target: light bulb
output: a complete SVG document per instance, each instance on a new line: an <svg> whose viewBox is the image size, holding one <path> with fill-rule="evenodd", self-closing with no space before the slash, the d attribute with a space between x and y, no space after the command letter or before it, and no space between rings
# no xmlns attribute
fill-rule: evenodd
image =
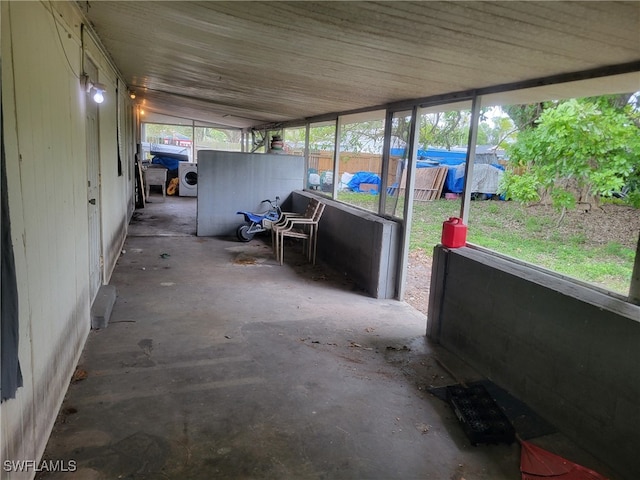
<svg viewBox="0 0 640 480"><path fill-rule="evenodd" d="M100 104L103 103L104 99L104 95L106 91L106 87L103 84L99 83L90 83L90 88L89 92L93 93L93 99L96 103Z"/></svg>

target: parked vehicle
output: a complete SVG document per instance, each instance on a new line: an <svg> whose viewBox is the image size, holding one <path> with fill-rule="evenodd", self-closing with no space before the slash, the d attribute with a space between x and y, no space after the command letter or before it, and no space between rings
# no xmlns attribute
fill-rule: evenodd
<svg viewBox="0 0 640 480"><path fill-rule="evenodd" d="M243 215L246 223L239 226L236 231L237 239L243 242L248 242L257 234L271 229L271 225L279 219L282 213L279 204L280 197L276 195L275 200L266 199L262 201L261 204L268 203L271 207L265 212L257 213L246 211L238 211L237 214Z"/></svg>

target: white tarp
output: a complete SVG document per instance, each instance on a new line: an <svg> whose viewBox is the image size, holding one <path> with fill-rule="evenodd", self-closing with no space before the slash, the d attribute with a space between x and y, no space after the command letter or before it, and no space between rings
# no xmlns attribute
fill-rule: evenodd
<svg viewBox="0 0 640 480"><path fill-rule="evenodd" d="M471 192L474 193L495 194L499 193L499 185L504 173L500 168L487 164L475 164L473 170L471 186ZM457 179L464 177L465 169L465 165L464 163L457 166L455 174Z"/></svg>

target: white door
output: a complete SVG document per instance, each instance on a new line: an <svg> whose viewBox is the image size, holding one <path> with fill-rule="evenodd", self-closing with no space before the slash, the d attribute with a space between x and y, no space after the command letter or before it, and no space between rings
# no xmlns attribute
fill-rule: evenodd
<svg viewBox="0 0 640 480"><path fill-rule="evenodd" d="M87 95L86 102L87 119L86 128L87 160L87 184L88 188L87 197L88 202L89 250L89 264L90 298L92 303L102 283L102 273L103 267L101 253L102 248L101 241L100 187L100 165L99 142L98 106L89 95Z"/></svg>

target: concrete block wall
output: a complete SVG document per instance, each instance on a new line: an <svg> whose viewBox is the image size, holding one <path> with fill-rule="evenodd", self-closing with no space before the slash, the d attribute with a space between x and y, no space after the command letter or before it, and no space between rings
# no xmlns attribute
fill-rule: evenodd
<svg viewBox="0 0 640 480"><path fill-rule="evenodd" d="M385 219L373 214L309 192L297 191L292 193L292 202L294 211L304 211L310 197L316 196L326 204L320 223L318 245L318 258L338 271L343 272L356 282L356 284L374 298L396 298L396 285L401 227L397 222Z"/></svg>
<svg viewBox="0 0 640 480"><path fill-rule="evenodd" d="M432 283L438 287L431 290L428 335L470 363L478 370L528 404L560 430L607 463L624 478L636 478L640 468L640 457L637 453L640 440L640 307L579 284L485 252L467 248L448 250L438 245L435 249Z"/></svg>

